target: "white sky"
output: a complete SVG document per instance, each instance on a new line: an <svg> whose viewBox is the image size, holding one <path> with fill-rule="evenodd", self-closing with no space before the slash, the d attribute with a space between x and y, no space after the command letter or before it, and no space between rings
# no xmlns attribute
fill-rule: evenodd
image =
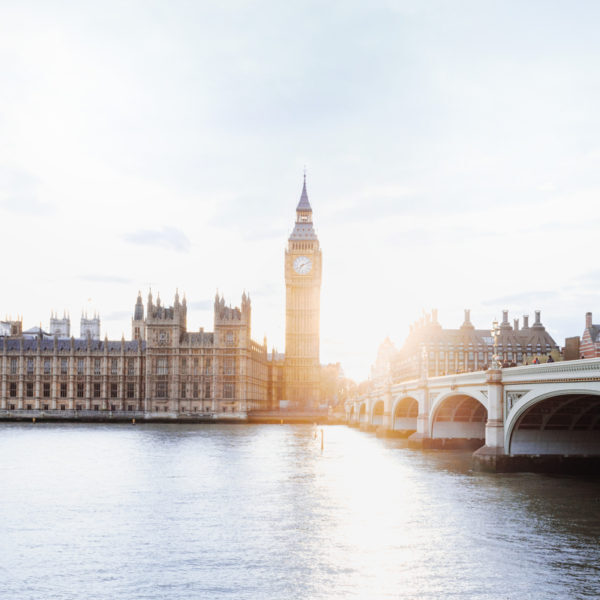
<svg viewBox="0 0 600 600"><path fill-rule="evenodd" d="M173 1L0 2L0 212L2 261L0 317L22 315L25 327L48 324L51 309L70 312L75 335L82 309L98 310L109 339L130 335L130 319L138 289L146 296L149 284L169 303L177 287L188 295L188 329L212 329L212 301L217 287L233 305L247 289L253 300L253 337L284 350L284 252L301 189L303 164L308 166L308 191L324 255L321 322L321 361L340 361L349 377L365 378L381 340L388 334L399 346L422 309L438 308L443 326L459 327L463 308L471 308L474 325L485 328L506 307L512 318L541 309L543 322L561 345L565 336L581 334L587 309L600 314L597 236L600 223L600 35L599 2L399 2L205 2Z"/></svg>

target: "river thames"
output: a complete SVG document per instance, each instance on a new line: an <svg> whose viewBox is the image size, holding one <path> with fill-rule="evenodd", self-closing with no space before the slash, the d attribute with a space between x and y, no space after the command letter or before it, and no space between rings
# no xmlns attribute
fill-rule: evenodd
<svg viewBox="0 0 600 600"><path fill-rule="evenodd" d="M64 425L0 423L0 599L241 599L350 598L471 599L568 599L600 597L600 483L596 480L527 474L490 475L470 472L469 452L421 452L404 449L398 441L383 440L342 426L324 428L324 451L311 426L225 425Z"/></svg>

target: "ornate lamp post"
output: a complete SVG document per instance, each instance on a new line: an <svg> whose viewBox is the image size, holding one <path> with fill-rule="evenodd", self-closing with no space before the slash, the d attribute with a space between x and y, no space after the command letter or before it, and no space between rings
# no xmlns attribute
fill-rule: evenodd
<svg viewBox="0 0 600 600"><path fill-rule="evenodd" d="M494 340L494 351L492 359L492 363L491 368L494 369L501 369L501 364L499 360L498 351L498 338L500 334L500 331L497 320L493 320L491 333Z"/></svg>

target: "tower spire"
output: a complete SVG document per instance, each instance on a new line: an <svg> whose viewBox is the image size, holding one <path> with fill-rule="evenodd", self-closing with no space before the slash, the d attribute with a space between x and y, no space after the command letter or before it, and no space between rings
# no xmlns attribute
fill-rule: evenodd
<svg viewBox="0 0 600 600"><path fill-rule="evenodd" d="M306 168L304 168L303 181L303 186L299 203L296 210L299 211L312 211L311 205L310 205L307 193L306 182Z"/></svg>

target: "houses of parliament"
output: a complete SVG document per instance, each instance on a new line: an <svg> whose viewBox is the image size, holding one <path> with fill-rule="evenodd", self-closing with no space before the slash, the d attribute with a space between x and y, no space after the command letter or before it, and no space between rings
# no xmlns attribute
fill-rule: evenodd
<svg viewBox="0 0 600 600"><path fill-rule="evenodd" d="M82 317L80 338L70 337L70 318L52 315L48 334L40 328L23 331L21 321L0 321L0 410L85 411L139 412L169 416L209 414L242 415L251 411L277 409L281 407L308 411L316 409L320 403L319 323L322 256L312 217L304 176L301 197L296 209L296 220L285 251L286 317L285 355L269 352L266 345L251 338L251 298L244 293L239 306L231 307L217 294L214 301L214 331L187 331L187 301L176 293L172 305L166 306L149 292L145 306L140 293L133 309L131 340L101 340L99 316Z"/></svg>

